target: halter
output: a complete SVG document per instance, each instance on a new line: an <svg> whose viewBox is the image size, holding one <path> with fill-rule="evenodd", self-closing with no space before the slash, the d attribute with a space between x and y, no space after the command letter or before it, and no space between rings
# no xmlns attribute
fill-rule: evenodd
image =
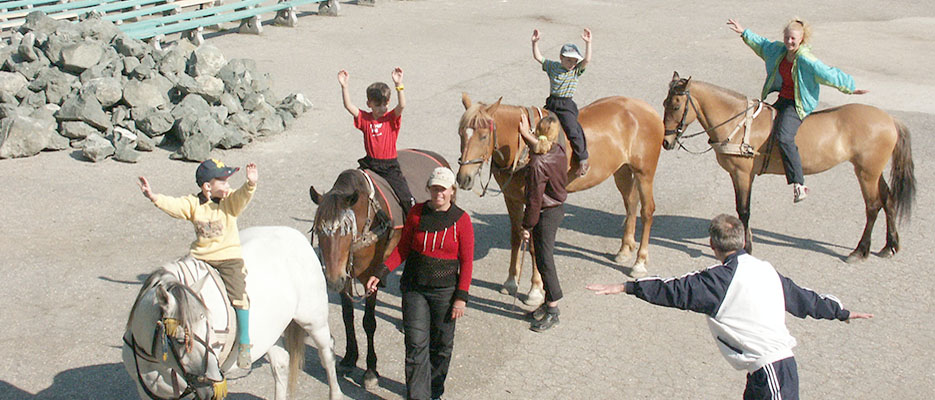
<svg viewBox="0 0 935 400"><path fill-rule="evenodd" d="M751 110L756 109L754 117L758 114L762 107L763 101L758 99L742 111L722 122L716 125L684 137L686 139L711 132L718 128L743 115L745 115ZM693 154L703 154L713 149L709 140L709 148L700 152L691 151L682 144L681 139L686 125L685 122L687 117L688 107L684 107L683 113L675 130L665 130L665 135L676 134L675 141L681 149ZM683 91L673 91L672 95L685 95L689 104L697 117L699 114L698 109L694 102L687 84ZM726 139L729 141L744 123L742 120Z"/></svg>
<svg viewBox="0 0 935 400"><path fill-rule="evenodd" d="M183 335L181 342L184 346L178 347L176 338L180 324L179 319L164 317L157 321L154 330L153 341L149 351L141 347L132 333L128 329L129 339L124 334L123 341L134 350L134 360L138 381L145 394L153 400L165 400L174 399L159 396L150 389L143 380L139 365L139 359L156 364L168 361L168 356L171 350L175 365L182 373L182 377L186 384L186 388L180 394L175 368L172 369L172 384L174 393L178 395L175 399L194 394L196 398L201 398L196 390L206 386L223 387L226 392L226 379L221 371L222 381L218 382L212 381L203 375L199 376L188 372L182 362L181 349L186 353L192 351L194 341L203 345L205 349L203 360L203 370L207 372L209 353L217 357L207 340L194 335L188 327L183 327L182 331ZM154 354L156 346L161 343L163 350L161 361ZM210 335L211 327L205 319L206 333Z"/></svg>

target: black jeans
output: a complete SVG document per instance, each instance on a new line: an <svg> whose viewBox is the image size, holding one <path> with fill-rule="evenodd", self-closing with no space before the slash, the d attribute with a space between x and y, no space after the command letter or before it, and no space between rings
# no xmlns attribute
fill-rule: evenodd
<svg viewBox="0 0 935 400"><path fill-rule="evenodd" d="M541 210L539 220L531 232L535 254L536 263L542 279L545 292L545 300L548 302L560 300L563 296L562 290L559 281L556 267L554 261L554 244L557 230L564 216L563 204L558 206L544 209Z"/></svg>
<svg viewBox="0 0 935 400"><path fill-rule="evenodd" d="M361 169L368 169L376 173L385 179L392 188L396 195L403 210L404 219L412 205L412 201L413 197L409 189L407 181L402 174L398 159L378 159L367 156L358 160L358 163Z"/></svg>
<svg viewBox="0 0 935 400"><path fill-rule="evenodd" d="M441 397L444 392L444 385L447 375L452 352L456 320L450 319L454 297L455 287L432 288L413 284L407 284L402 286L402 309L406 351L405 370L408 399L419 400Z"/></svg>
<svg viewBox="0 0 935 400"><path fill-rule="evenodd" d="M568 138L571 145L573 154L579 161L588 159L589 156L583 130L578 120L578 111L575 101L570 97L559 97L551 96L546 99L546 104L544 108L556 114L565 133Z"/></svg>
<svg viewBox="0 0 935 400"><path fill-rule="evenodd" d="M774 105L778 112L778 116L774 122L772 133L779 146L784 168L787 184L797 183L804 184L804 177L799 154L798 149L795 143L795 137L798 129L802 122L797 113L795 107L795 101L790 99L779 98Z"/></svg>

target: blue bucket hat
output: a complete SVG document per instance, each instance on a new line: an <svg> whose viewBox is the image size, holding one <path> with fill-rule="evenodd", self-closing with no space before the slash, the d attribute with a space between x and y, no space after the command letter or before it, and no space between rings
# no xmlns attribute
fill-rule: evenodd
<svg viewBox="0 0 935 400"><path fill-rule="evenodd" d="M576 45L570 43L562 46L560 54L562 56L573 58L577 58L579 61L584 59Z"/></svg>

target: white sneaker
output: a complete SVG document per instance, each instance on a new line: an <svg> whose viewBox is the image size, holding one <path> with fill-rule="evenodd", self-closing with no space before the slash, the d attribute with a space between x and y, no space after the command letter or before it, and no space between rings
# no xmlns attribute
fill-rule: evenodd
<svg viewBox="0 0 935 400"><path fill-rule="evenodd" d="M809 191L808 187L802 184L793 184L794 198L794 203L798 203L804 200L808 195Z"/></svg>

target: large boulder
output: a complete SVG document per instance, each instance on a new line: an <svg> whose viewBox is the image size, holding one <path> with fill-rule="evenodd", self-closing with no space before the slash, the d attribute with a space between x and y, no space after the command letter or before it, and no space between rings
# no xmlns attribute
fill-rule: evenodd
<svg viewBox="0 0 935 400"><path fill-rule="evenodd" d="M312 107L312 103L302 93L294 93L286 97L276 108L280 110L288 111L293 117L298 117Z"/></svg>
<svg viewBox="0 0 935 400"><path fill-rule="evenodd" d="M37 154L48 146L51 135L55 134L54 130L48 129L48 126L37 119L21 115L15 115L0 121L0 159L26 157L33 156Z"/></svg>
<svg viewBox="0 0 935 400"><path fill-rule="evenodd" d="M172 109L171 114L175 120L177 138L184 142L189 134L195 131L194 125L200 117L210 115L210 105L200 96L196 94L189 94L183 98L183 100Z"/></svg>
<svg viewBox="0 0 935 400"><path fill-rule="evenodd" d="M80 87L78 79L73 75L63 72L57 68L46 67L39 71L36 77L29 84L29 88L34 91L45 90L48 103L53 104L61 105L63 100L74 90Z"/></svg>
<svg viewBox="0 0 935 400"><path fill-rule="evenodd" d="M61 27L62 25L71 23L64 21L59 21L52 18L40 11L33 11L28 14L19 29L20 32L27 32L32 31L45 34L50 35Z"/></svg>
<svg viewBox="0 0 935 400"><path fill-rule="evenodd" d="M98 134L101 132L96 128L82 121L62 121L60 133L64 137L72 139L84 139L93 134Z"/></svg>
<svg viewBox="0 0 935 400"><path fill-rule="evenodd" d="M89 68L96 65L101 59L104 53L104 48L101 42L90 40L85 40L62 48L61 53L61 61L64 69L73 72L80 73Z"/></svg>
<svg viewBox="0 0 935 400"><path fill-rule="evenodd" d="M113 126L110 119L104 112L101 104L94 95L83 94L85 95L72 96L64 101L61 108L56 114L56 118L61 121L83 121L101 130L110 130Z"/></svg>
<svg viewBox="0 0 935 400"><path fill-rule="evenodd" d="M119 79L115 78L108 78L96 78L91 80L81 88L82 93L86 93L95 96L102 105L104 107L109 107L120 101L123 97L123 89Z"/></svg>
<svg viewBox="0 0 935 400"><path fill-rule="evenodd" d="M114 129L114 145L115 149L114 154L114 158L119 161L130 163L136 163L141 158L141 154L136 149L138 136L127 129L118 127Z"/></svg>
<svg viewBox="0 0 935 400"><path fill-rule="evenodd" d="M203 44L195 50L189 61L188 70L189 74L197 77L204 76L215 76L224 67L227 62L222 52L217 48L211 45Z"/></svg>
<svg viewBox="0 0 935 400"><path fill-rule="evenodd" d="M115 39L113 43L115 48L119 54L139 59L151 51L151 47L144 42L138 39L132 38L124 34L119 34Z"/></svg>
<svg viewBox="0 0 935 400"><path fill-rule="evenodd" d="M150 79L142 81L131 80L124 86L123 93L123 99L128 105L134 108L153 108L163 106L168 103L168 95L160 87L161 85Z"/></svg>
<svg viewBox="0 0 935 400"><path fill-rule="evenodd" d="M254 93L252 84L253 80L256 75L256 64L254 60L246 59L232 59L218 72L217 77L221 79L225 85L225 90L240 99L244 98L248 95Z"/></svg>
<svg viewBox="0 0 935 400"><path fill-rule="evenodd" d="M110 141L98 134L94 134L89 136L82 142L81 149L84 156L95 163L99 162L114 154L115 148Z"/></svg>
<svg viewBox="0 0 935 400"><path fill-rule="evenodd" d="M25 76L17 72L12 72L0 71L0 92L11 93L18 93L22 88L26 87L29 83Z"/></svg>
<svg viewBox="0 0 935 400"><path fill-rule="evenodd" d="M152 108L135 108L131 110L131 115L135 122L138 129L150 137L154 137L162 135L171 130L175 122L175 118L171 115L170 111Z"/></svg>
<svg viewBox="0 0 935 400"><path fill-rule="evenodd" d="M191 137L186 140L176 153L171 154L169 158L178 159L200 162L210 158L210 153L213 147L204 135L199 134Z"/></svg>

